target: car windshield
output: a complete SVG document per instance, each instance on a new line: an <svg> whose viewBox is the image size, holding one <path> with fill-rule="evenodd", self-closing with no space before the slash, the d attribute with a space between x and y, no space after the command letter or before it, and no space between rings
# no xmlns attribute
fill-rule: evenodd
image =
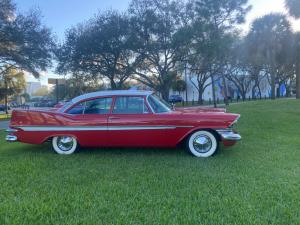
<svg viewBox="0 0 300 225"><path fill-rule="evenodd" d="M148 101L151 107L154 111L156 113L163 113L172 111L172 110L168 103L164 101L164 100L153 94L148 97Z"/></svg>

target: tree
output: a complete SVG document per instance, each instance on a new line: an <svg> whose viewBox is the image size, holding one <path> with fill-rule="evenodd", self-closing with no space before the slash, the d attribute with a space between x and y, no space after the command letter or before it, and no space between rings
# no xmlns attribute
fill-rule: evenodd
<svg viewBox="0 0 300 225"><path fill-rule="evenodd" d="M288 68L292 68L291 61L293 42L293 37L291 29L290 24L287 19L284 15L277 13L273 13L257 19L253 22L252 27L247 37L250 44L250 49L252 50L252 54L256 55L261 61L261 65L263 65L269 76L268 77L270 81L271 87L271 96L274 100L276 96L276 82L279 83L282 78L286 79L291 76ZM286 73L287 71L288 75Z"/></svg>
<svg viewBox="0 0 300 225"><path fill-rule="evenodd" d="M6 73L6 70L13 68L17 68L32 73L35 77L39 77L39 72L42 70L46 70L47 67L51 65L51 53L54 46L51 35L50 30L42 25L40 21L40 15L38 11L32 11L25 15L16 12L15 5L9 0L0 0L0 70L0 74Z"/></svg>
<svg viewBox="0 0 300 225"><path fill-rule="evenodd" d="M25 83L24 73L13 68L7 68L5 71L5 73L1 73L0 76L0 99L4 99L6 108L6 113L8 113L7 110L8 97L12 95L20 94L24 89L25 87L26 81Z"/></svg>
<svg viewBox="0 0 300 225"><path fill-rule="evenodd" d="M106 78L110 83L111 89L120 89L132 74L138 59L136 59L133 53L132 48L135 42L132 38L129 20L126 14L122 14L116 11L106 11L105 13L100 13L94 18L83 24L81 24L71 29L67 33L66 40L57 52L58 60L58 64L57 71L60 73L66 73L71 72L84 77L92 79L97 78Z"/></svg>
<svg viewBox="0 0 300 225"><path fill-rule="evenodd" d="M290 15L296 18L300 18L300 1L298 0L285 0L286 6L286 7L288 10Z"/></svg>
<svg viewBox="0 0 300 225"><path fill-rule="evenodd" d="M173 90L178 92L180 94L182 92L186 91L186 82L179 77L177 77L177 79L173 82L172 87Z"/></svg>
<svg viewBox="0 0 300 225"><path fill-rule="evenodd" d="M300 32L298 32L294 34L294 61L296 77L296 98L299 99L300 99Z"/></svg>
<svg viewBox="0 0 300 225"><path fill-rule="evenodd" d="M168 100L169 96L169 91L172 85L173 80L175 80L179 70L182 70L182 64L181 62L186 54L186 39L185 34L182 30L184 26L184 13L186 6L184 3L171 0L133 0L130 5L129 11L133 30L131 31L135 34L137 46L136 51L143 61L144 62L139 64L134 74L136 74L135 79L161 93L163 99Z"/></svg>
<svg viewBox="0 0 300 225"><path fill-rule="evenodd" d="M300 57L299 53L300 47L300 37L299 33L296 33L295 36L295 51L296 49L295 58L295 63L296 81L296 98L299 99L300 99ZM286 6L288 10L290 15L297 19L300 18L300 1L298 0L286 0Z"/></svg>
<svg viewBox="0 0 300 225"><path fill-rule="evenodd" d="M234 84L234 85L238 90L242 98L242 100L246 100L246 95L249 91L253 80L252 81L251 70L252 66L251 62L247 56L248 56L246 50L245 40L241 39L243 40L236 39L228 55L230 55L231 56L226 59L228 60L226 65L225 68L226 69L224 73L226 78Z"/></svg>
<svg viewBox="0 0 300 225"><path fill-rule="evenodd" d="M232 44L233 38L235 35L235 25L238 24L243 23L247 12L252 8L247 5L247 0L199 0L196 2L195 15L195 20L192 24L192 29L193 35L191 43L192 50L189 55L190 70L196 78L196 82L192 82L198 91L199 97L198 101L200 104L203 102L202 97L203 93L208 86L212 84L212 89L214 104L216 106L215 92L214 87L214 80L218 78L220 74L224 84L226 86L225 78L222 74L224 74L224 67L226 63L227 52ZM226 87L225 88L225 101L227 98Z"/></svg>
<svg viewBox="0 0 300 225"><path fill-rule="evenodd" d="M235 45L237 45L233 48L235 49L233 53L231 53L239 62L241 62L236 65L242 67L242 71L247 71L247 75L248 73L252 82L251 84L252 88L252 98L256 98L256 93L258 93L259 97L262 98L261 84L262 80L266 78L267 74L267 71L266 71L263 63L264 59L261 54L251 47L257 43L252 43L252 39L246 37L235 41Z"/></svg>

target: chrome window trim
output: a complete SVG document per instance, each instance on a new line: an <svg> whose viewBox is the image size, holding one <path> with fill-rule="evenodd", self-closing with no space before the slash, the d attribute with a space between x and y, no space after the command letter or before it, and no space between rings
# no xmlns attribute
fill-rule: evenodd
<svg viewBox="0 0 300 225"><path fill-rule="evenodd" d="M172 110L167 112L162 112L158 113L154 111L154 110L149 102L148 97L149 97L155 93L150 93L152 94L147 95L146 100L147 100L147 104L148 104L154 115L155 114L166 114L172 112Z"/></svg>

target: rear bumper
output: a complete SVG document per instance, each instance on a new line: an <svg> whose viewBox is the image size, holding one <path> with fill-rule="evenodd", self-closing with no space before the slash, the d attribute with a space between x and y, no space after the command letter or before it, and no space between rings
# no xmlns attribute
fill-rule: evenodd
<svg viewBox="0 0 300 225"><path fill-rule="evenodd" d="M6 135L6 136L5 140L9 142L16 142L18 140L17 136L12 133L14 133L18 130L12 129L7 129L6 132L10 134Z"/></svg>
<svg viewBox="0 0 300 225"><path fill-rule="evenodd" d="M232 130L217 130L218 134L221 136L222 140L229 141L238 141L242 139L240 135L237 133L236 133Z"/></svg>

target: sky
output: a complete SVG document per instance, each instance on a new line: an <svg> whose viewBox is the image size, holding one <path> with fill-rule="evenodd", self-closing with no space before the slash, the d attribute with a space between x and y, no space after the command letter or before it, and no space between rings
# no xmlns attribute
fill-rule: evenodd
<svg viewBox="0 0 300 225"><path fill-rule="evenodd" d="M25 12L31 9L37 8L41 11L43 23L51 28L59 41L63 41L65 30L79 23L89 19L98 12L110 9L125 10L129 4L129 0L15 0L17 7L20 12ZM246 18L246 22L242 27L245 31L249 30L252 21L256 18L272 12L279 12L286 13L286 10L284 6L284 0L249 0L249 4L251 4L253 8L252 9ZM43 84L47 84L47 79L50 78L59 77L52 71L46 71L42 76L40 80ZM300 20L296 21L291 19L293 29L299 31L300 29ZM37 81L28 75L27 78L28 81Z"/></svg>

